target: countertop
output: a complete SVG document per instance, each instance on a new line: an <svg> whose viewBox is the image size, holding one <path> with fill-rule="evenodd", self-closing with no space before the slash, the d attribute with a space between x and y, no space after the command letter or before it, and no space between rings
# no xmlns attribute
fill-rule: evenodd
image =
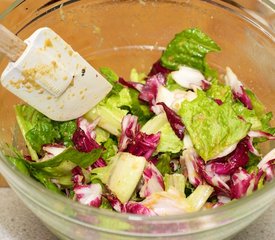
<svg viewBox="0 0 275 240"><path fill-rule="evenodd" d="M40 220L29 210L27 209L21 201L14 193L11 189L7 188L0 188L0 239L3 240L57 240L57 238L48 231L46 227L44 227ZM275 204L258 219L248 227L237 235L231 240L258 240L262 239L267 240L273 240L275 235Z"/></svg>

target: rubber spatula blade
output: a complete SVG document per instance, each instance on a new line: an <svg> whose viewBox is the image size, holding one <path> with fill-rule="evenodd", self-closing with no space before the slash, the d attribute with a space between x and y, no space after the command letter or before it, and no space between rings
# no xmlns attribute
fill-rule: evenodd
<svg viewBox="0 0 275 240"><path fill-rule="evenodd" d="M27 39L23 41L8 30L4 26L0 25L0 52L4 53L10 60L1 77L1 83L5 88L48 117L57 121L64 121L74 119L80 117L101 101L110 91L112 87L110 83L99 73L67 43L56 33L49 28L41 28L37 30Z"/></svg>

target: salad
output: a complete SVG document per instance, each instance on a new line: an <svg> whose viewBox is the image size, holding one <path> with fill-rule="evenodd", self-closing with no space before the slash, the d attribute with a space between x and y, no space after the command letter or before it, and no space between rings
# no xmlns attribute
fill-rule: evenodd
<svg viewBox="0 0 275 240"><path fill-rule="evenodd" d="M161 57L152 67L148 74L139 73L133 68L129 79L120 78L112 69L105 67L100 68L101 74L114 86L108 96L86 114L72 121L58 122L51 120L27 104L15 105L16 118L27 147L27 151L14 149L7 157L21 172L33 178L52 191L85 205L125 213L164 216L198 211L208 208L215 208L246 196L260 188L273 179L275 174L275 148L263 157L259 147L261 143L275 139L275 129L270 126L272 113L266 113L264 106L250 90L245 88L231 69L227 67L224 75L219 75L217 70L208 65L206 58L207 53L221 51L220 47L208 36L197 28L185 30L177 34L168 45Z"/></svg>

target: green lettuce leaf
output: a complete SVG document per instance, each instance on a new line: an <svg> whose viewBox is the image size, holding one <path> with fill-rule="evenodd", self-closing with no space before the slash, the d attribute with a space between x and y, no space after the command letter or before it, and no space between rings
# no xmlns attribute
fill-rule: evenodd
<svg viewBox="0 0 275 240"><path fill-rule="evenodd" d="M118 85L119 76L111 69L107 67L101 67L100 70L100 72L113 87L109 94L107 95L109 96L118 94L123 88L123 86L119 84Z"/></svg>
<svg viewBox="0 0 275 240"><path fill-rule="evenodd" d="M18 124L26 142L28 149L33 160L38 160L38 155L40 152L43 145L58 142L63 142L65 146L72 146L73 144L71 138L76 129L76 121L59 122L51 120L30 106L26 105L17 105L15 108L16 112L16 116Z"/></svg>
<svg viewBox="0 0 275 240"><path fill-rule="evenodd" d="M220 106L213 100L207 97L205 93L201 91L197 91L198 97L191 102L185 101L182 104L179 113L186 128L199 155L206 161L207 161L215 157L229 146L238 142L247 135L248 131L250 130L251 124L245 122L238 118L230 103L225 103Z"/></svg>
<svg viewBox="0 0 275 240"><path fill-rule="evenodd" d="M200 71L207 77L211 76L216 78L217 74L215 70L211 69L207 64L205 60L206 53L220 51L220 47L208 36L200 30L196 28L188 29L176 34L175 38L169 43L161 58L161 62L163 66L169 69L174 70L178 70L179 66L183 65L198 69Z"/></svg>
<svg viewBox="0 0 275 240"><path fill-rule="evenodd" d="M88 153L80 152L71 147L69 147L64 151L56 156L48 160L37 162L31 163L32 168L40 169L48 167L56 167L60 165L63 161L69 161L83 168L86 168L93 164L100 156L102 152L102 149L95 149L92 151Z"/></svg>
<svg viewBox="0 0 275 240"><path fill-rule="evenodd" d="M215 83L211 85L211 86L207 91L207 96L213 99L218 99L222 101L223 102L232 103L233 101L233 95L230 86L223 85L218 83Z"/></svg>
<svg viewBox="0 0 275 240"><path fill-rule="evenodd" d="M176 135L170 125L166 117L165 113L162 113L150 119L141 129L141 131L146 133L147 134L156 134L157 132L161 132L160 140L156 150L157 153L162 152L178 153L179 152L183 149L183 141L180 140Z"/></svg>
<svg viewBox="0 0 275 240"><path fill-rule="evenodd" d="M18 170L22 173L28 176L30 176L29 165L27 161L22 158L18 157L6 156L6 157L10 163L14 165L17 170Z"/></svg>
<svg viewBox="0 0 275 240"><path fill-rule="evenodd" d="M170 165L171 158L169 153L165 153L161 154L158 158L158 160L156 166L157 168L163 176L166 174L172 174L171 168Z"/></svg>
<svg viewBox="0 0 275 240"><path fill-rule="evenodd" d="M118 151L117 141L113 140L115 139L110 138L105 142L104 143L103 142L104 150L102 154L103 159L108 163L109 163L110 159L114 156L115 156Z"/></svg>

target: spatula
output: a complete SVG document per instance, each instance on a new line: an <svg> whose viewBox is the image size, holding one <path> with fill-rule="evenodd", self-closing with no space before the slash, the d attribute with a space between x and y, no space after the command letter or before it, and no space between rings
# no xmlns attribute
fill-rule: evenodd
<svg viewBox="0 0 275 240"><path fill-rule="evenodd" d="M48 28L41 28L36 31L27 39L23 41L7 29L2 25L0 25L0 52L4 53L10 60L1 77L1 82L4 87L33 107L50 118L57 121L64 121L74 119L81 116L97 104L108 94L112 87L106 79L102 76L83 58L67 43L56 33L52 30Z"/></svg>

